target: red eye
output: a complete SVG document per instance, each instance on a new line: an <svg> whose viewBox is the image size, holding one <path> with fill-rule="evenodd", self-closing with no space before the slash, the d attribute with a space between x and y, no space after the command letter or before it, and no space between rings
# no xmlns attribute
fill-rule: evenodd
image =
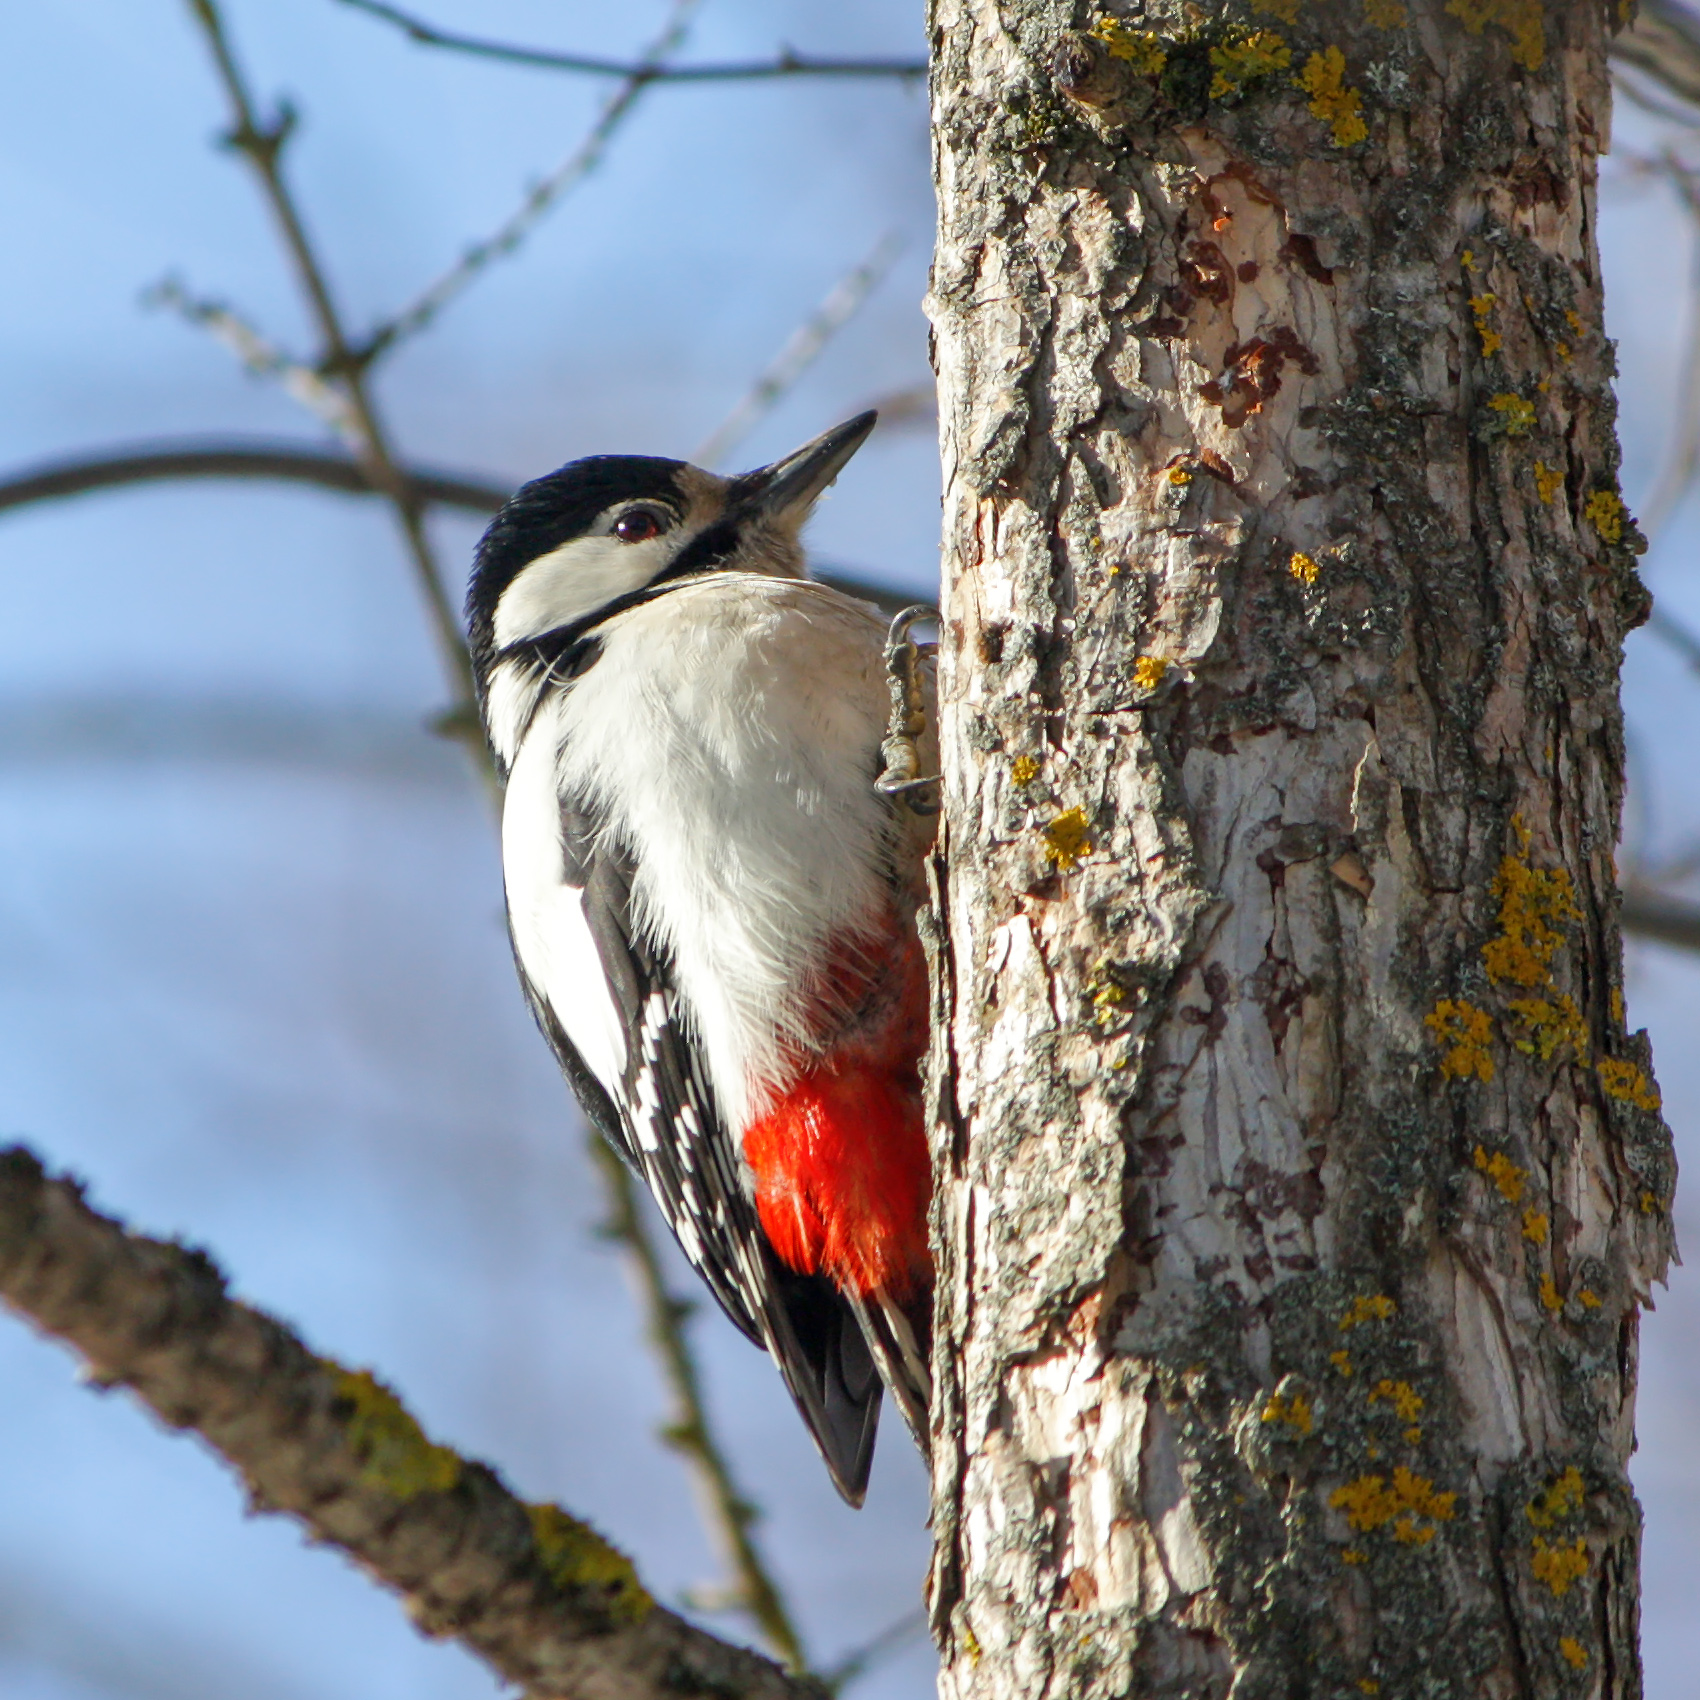
<svg viewBox="0 0 1700 1700"><path fill-rule="evenodd" d="M652 510L639 508L622 515L612 526L612 533L625 543L639 543L653 538L661 533L664 528L661 517Z"/></svg>

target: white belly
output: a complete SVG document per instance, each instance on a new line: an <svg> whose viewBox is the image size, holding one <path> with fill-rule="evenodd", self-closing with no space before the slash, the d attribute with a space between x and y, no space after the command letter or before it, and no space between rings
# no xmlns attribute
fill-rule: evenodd
<svg viewBox="0 0 1700 1700"><path fill-rule="evenodd" d="M687 1017L729 1129L740 1133L809 1047L807 995L834 939L872 927L890 908L894 830L892 806L873 790L888 708L882 661L885 621L878 610L814 583L741 574L707 576L621 615L603 629L603 655L530 729L511 771L504 829L505 874L522 960L598 1076L624 1062L624 1039L596 1007L600 985L567 984L596 972L574 891L564 887L557 828L557 783L581 797L637 857L633 920L672 962ZM534 945L521 938L522 914L536 931Z"/></svg>

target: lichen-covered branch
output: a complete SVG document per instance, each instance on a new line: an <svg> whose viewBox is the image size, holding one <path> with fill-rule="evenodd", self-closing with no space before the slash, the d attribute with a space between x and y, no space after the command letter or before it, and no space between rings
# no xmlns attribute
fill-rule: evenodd
<svg viewBox="0 0 1700 1700"><path fill-rule="evenodd" d="M316 1538L336 1547L401 1598L423 1631L460 1640L502 1677L536 1696L580 1700L679 1700L692 1695L753 1700L822 1700L819 1685L789 1677L764 1657L709 1636L651 1599L626 1558L588 1526L554 1506L520 1502L493 1471L429 1440L394 1394L370 1374L318 1357L282 1323L228 1296L222 1276L203 1252L137 1235L89 1207L76 1183L49 1176L27 1149L0 1151L0 1300L36 1327L73 1348L97 1385L131 1389L166 1425L198 1433L237 1471L255 1508L292 1515Z"/></svg>

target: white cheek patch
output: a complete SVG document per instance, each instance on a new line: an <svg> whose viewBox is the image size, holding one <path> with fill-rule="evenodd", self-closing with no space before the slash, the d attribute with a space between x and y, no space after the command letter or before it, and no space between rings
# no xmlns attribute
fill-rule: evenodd
<svg viewBox="0 0 1700 1700"><path fill-rule="evenodd" d="M520 572L501 595L494 614L494 639L498 649L557 630L596 612L612 600L643 588L663 570L684 539L677 531L642 543L627 543L608 535L576 538L532 562Z"/></svg>

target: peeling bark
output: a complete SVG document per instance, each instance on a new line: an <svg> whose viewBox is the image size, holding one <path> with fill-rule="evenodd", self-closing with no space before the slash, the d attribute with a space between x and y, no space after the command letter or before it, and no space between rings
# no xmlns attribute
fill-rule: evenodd
<svg viewBox="0 0 1700 1700"><path fill-rule="evenodd" d="M945 454L944 853L936 872L937 1357L934 1608L947 1696L1635 1695L1638 1512L1628 1484L1638 1312L1671 1253L1673 1165L1644 1036L1624 1031L1614 861L1624 758L1616 687L1623 633L1645 616L1633 523L1622 510L1594 227L1595 163L1608 129L1607 41L1620 7L1518 0L1118 0L1108 16L1053 0L931 0L939 244L931 297Z"/></svg>

